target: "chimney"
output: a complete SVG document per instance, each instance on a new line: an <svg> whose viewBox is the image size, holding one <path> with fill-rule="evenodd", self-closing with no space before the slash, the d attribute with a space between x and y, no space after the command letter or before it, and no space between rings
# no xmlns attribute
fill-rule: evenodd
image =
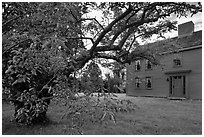
<svg viewBox="0 0 204 137"><path fill-rule="evenodd" d="M193 34L194 30L194 24L191 20L190 22L188 22L178 25L178 36L179 38Z"/></svg>

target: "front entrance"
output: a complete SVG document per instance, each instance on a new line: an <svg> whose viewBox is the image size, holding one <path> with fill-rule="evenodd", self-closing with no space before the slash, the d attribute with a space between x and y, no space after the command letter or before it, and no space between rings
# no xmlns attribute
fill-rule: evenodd
<svg viewBox="0 0 204 137"><path fill-rule="evenodd" d="M185 97L186 95L186 76L182 76L178 75L176 76L170 76L170 97Z"/></svg>

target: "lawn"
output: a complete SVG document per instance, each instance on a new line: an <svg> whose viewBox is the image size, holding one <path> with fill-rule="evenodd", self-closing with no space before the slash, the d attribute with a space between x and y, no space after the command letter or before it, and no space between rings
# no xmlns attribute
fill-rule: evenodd
<svg viewBox="0 0 204 137"><path fill-rule="evenodd" d="M141 134L146 135L157 135L155 134L164 135L180 135L184 134L197 135L202 135L202 101L198 100L181 100L183 101L175 100L171 100L164 98L133 97L128 97L124 95L119 95L119 98L129 99L137 105L135 112L121 113L116 114L116 125L111 121L104 123L99 124L95 124L87 123L83 130L83 134L96 135L137 135ZM52 103L48 111L48 116L51 121L47 124L36 125L32 127L19 126L14 122L10 121L12 118L13 111L13 107L7 103L3 103L2 108L2 134L5 135L17 134L38 135L40 134L45 135L54 135L71 134L66 125L69 121L65 119L58 123L59 120L63 113L65 108L57 106ZM71 131L73 133L75 131Z"/></svg>

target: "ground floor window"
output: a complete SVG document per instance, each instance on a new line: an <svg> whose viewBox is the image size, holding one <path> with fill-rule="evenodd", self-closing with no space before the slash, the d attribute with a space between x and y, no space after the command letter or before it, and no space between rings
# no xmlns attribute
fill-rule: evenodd
<svg viewBox="0 0 204 137"><path fill-rule="evenodd" d="M183 93L185 96L186 92L186 78L187 77L183 76Z"/></svg>
<svg viewBox="0 0 204 137"><path fill-rule="evenodd" d="M173 89L172 91L173 86L172 82L173 80L171 79L173 79L171 75L170 80L170 95L174 94L173 93Z"/></svg>
<svg viewBox="0 0 204 137"><path fill-rule="evenodd" d="M146 77L146 81L145 79L146 83L146 89L152 89L152 78L150 77Z"/></svg>

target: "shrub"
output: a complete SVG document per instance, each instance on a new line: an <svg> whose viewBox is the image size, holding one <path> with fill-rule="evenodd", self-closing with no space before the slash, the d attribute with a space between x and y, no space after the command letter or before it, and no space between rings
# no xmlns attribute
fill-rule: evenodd
<svg viewBox="0 0 204 137"><path fill-rule="evenodd" d="M16 122L23 123L29 125L41 121L46 118L46 114L49 105L52 98L53 91L52 89L56 83L55 82L57 75L63 67L61 66L62 59L54 53L57 51L55 50L38 49L33 42L29 47L25 48L18 48L14 49L10 52L11 56L8 60L7 65L7 69L4 68L5 72L3 75L3 90L5 94L9 95L8 98L14 105L15 109L15 113L14 115Z"/></svg>

